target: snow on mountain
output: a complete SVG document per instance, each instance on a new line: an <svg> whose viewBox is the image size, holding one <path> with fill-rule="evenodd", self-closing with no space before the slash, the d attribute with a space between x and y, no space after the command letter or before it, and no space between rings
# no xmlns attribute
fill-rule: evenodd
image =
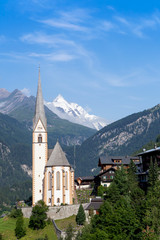
<svg viewBox="0 0 160 240"><path fill-rule="evenodd" d="M60 95L59 95L52 101L54 102L46 102L45 100L45 105L53 112L59 116L60 118L69 120L70 121L76 123L92 128L99 130L108 124L107 123L104 119L94 115L90 115L87 111L82 108L82 107L75 103L71 103L67 101Z"/></svg>

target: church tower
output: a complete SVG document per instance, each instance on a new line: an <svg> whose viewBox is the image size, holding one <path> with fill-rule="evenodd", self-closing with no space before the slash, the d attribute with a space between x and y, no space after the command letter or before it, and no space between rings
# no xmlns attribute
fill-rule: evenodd
<svg viewBox="0 0 160 240"><path fill-rule="evenodd" d="M32 149L32 199L32 205L34 206L37 201L44 199L44 174L45 166L47 162L48 155L48 151L47 130L47 122L45 114L44 107L42 92L40 74L40 68L39 70L39 75L38 84L37 95L36 100L35 113L33 121L33 128Z"/></svg>

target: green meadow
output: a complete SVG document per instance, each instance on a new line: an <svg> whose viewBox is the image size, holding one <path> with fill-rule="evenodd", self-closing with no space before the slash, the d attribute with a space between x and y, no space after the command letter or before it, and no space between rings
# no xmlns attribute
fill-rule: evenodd
<svg viewBox="0 0 160 240"><path fill-rule="evenodd" d="M47 234L49 240L57 240L57 237L53 227L53 225L52 223L48 225L43 229L39 230L33 230L29 228L28 227L29 219L24 218L24 222L26 229L26 235L20 239L23 240L27 240L32 239L30 240L35 240L38 238L43 237ZM0 219L0 232L2 235L2 239L5 240L16 240L15 234L14 232L16 224L16 219L11 218L7 217Z"/></svg>

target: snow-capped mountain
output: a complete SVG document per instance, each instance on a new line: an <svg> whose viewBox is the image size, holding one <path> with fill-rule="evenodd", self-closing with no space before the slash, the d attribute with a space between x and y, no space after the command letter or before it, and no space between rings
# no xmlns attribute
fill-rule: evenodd
<svg viewBox="0 0 160 240"><path fill-rule="evenodd" d="M108 124L107 123L104 119L94 115L90 115L87 111L82 108L82 107L75 103L71 103L67 101L60 95L59 95L52 101L54 102L45 102L45 104L49 109L60 117L60 118L69 120L70 121L76 123L92 128L99 130Z"/></svg>

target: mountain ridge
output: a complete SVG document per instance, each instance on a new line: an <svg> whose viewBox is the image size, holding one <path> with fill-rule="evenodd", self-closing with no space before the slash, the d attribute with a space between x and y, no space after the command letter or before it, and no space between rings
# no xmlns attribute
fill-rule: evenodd
<svg viewBox="0 0 160 240"><path fill-rule="evenodd" d="M90 115L86 110L76 103L69 102L66 100L65 100L63 96L59 94L52 102L46 102L45 100L45 105L52 111L60 117L60 118L69 120L69 121L83 125L94 129L99 130L105 126L107 125L107 121L100 117L94 115Z"/></svg>

